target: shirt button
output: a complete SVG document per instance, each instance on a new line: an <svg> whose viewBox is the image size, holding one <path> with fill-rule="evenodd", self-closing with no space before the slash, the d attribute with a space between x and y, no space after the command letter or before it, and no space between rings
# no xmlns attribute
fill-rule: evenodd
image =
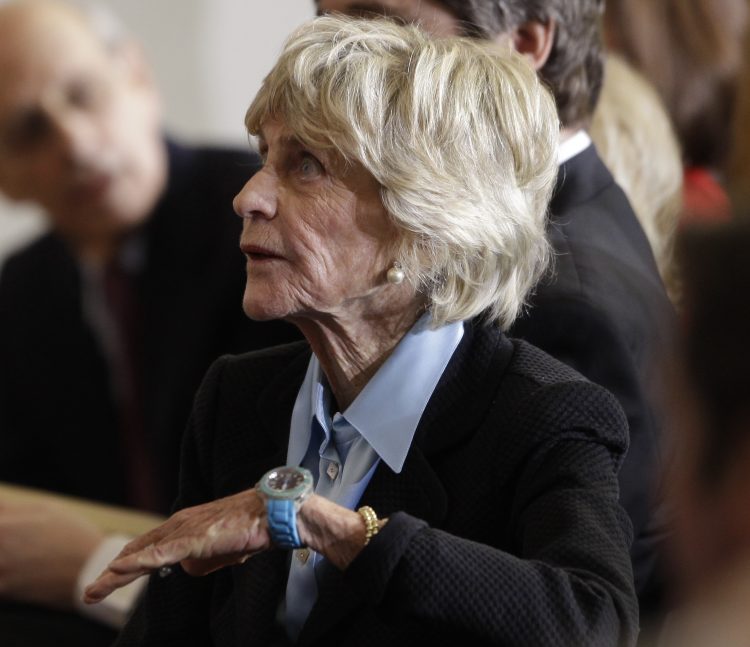
<svg viewBox="0 0 750 647"><path fill-rule="evenodd" d="M310 550L307 548L306 548L295 551L296 556L298 560L302 565L306 564L308 560L310 555Z"/></svg>
<svg viewBox="0 0 750 647"><path fill-rule="evenodd" d="M339 470L338 464L332 462L327 466L326 472L329 478L333 480L337 477Z"/></svg>

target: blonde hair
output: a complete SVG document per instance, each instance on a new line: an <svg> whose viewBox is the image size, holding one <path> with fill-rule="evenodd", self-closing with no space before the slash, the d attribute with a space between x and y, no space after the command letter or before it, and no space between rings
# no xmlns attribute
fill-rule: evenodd
<svg viewBox="0 0 750 647"><path fill-rule="evenodd" d="M288 39L282 54L246 113L246 127L253 135L269 117L281 118L300 141L312 147L335 149L346 160L359 162L381 185L381 200L402 235L394 255L415 287L427 296L435 325L482 315L508 328L517 316L528 293L548 264L549 248L545 235L546 211L557 173L556 154L559 126L553 101L529 66L516 54L465 38L430 39L416 27L402 26L386 20L362 20L326 15L304 25Z"/></svg>
<svg viewBox="0 0 750 647"><path fill-rule="evenodd" d="M643 76L617 55L609 55L606 63L603 89L590 129L592 138L605 163L627 196L650 244L662 278L673 301L679 301L679 287L673 261L674 241L682 206L683 170L679 144L668 114L657 92Z"/></svg>

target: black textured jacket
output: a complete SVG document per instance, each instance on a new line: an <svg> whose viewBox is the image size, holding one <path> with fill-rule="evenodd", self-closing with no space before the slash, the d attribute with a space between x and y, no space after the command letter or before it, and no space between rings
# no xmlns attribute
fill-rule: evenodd
<svg viewBox="0 0 750 647"><path fill-rule="evenodd" d="M525 339L614 393L626 414L630 433L630 447L619 475L621 503L631 518L635 535L631 553L642 615L661 612L661 575L657 566L658 552L666 527L664 516L655 505L658 478L663 470L661 433L660 354L667 347L674 314L660 278L649 244L626 198L599 157L593 145L561 166L553 200L548 231L556 256L552 274L542 281L527 313L516 322L509 334Z"/></svg>
<svg viewBox="0 0 750 647"><path fill-rule="evenodd" d="M329 567L320 586L320 596L300 635L300 645L499 645L568 646L632 644L637 632L637 607L628 552L631 536L630 522L618 502L617 472L627 445L626 420L612 395L524 341L510 341L496 330L467 323L464 336L426 408L402 472L397 475L381 462L361 499L390 521L343 574ZM265 471L285 461L293 405L311 353L302 343L216 361L198 393L183 449L179 508L201 503L251 487ZM188 576L178 568L167 578L152 577L144 600L117 642L118 647L264 646L287 643L275 620L288 573L288 552L272 550L200 579Z"/></svg>

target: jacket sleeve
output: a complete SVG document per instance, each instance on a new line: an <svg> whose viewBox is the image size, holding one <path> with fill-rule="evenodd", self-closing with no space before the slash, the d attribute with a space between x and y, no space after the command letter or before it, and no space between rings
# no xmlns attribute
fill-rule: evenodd
<svg viewBox="0 0 750 647"><path fill-rule="evenodd" d="M547 387L525 402L512 422L540 439L522 462L514 488L511 525L514 548L512 552L452 535L404 513L396 513L345 573L345 584L380 610L381 614L402 626L412 624L423 637L435 636L436 643L447 644L446 637L453 636L464 643L470 636L472 644L558 646L633 644L638 633L638 614L628 550L631 539L630 522L618 503L617 471L626 445L626 426L614 398L598 386L578 382L575 387L560 385Z"/></svg>
<svg viewBox="0 0 750 647"><path fill-rule="evenodd" d="M662 594L657 559L659 548L667 531L670 512L656 502L652 494L658 490L662 464L660 430L663 424L659 416L659 403L663 400L657 375L649 374L648 367L655 367L653 359L666 349L653 347L656 338L668 340L667 332L646 331L642 315L623 312L622 318L633 317L633 321L623 324L582 296L575 298L548 291L537 302L530 316L522 318L514 327L513 333L537 346L611 392L617 399L627 416L630 435L628 454L619 473L620 499L633 524L634 542L631 553L637 592L642 604L658 611ZM623 303L629 303L629 299L623 297Z"/></svg>

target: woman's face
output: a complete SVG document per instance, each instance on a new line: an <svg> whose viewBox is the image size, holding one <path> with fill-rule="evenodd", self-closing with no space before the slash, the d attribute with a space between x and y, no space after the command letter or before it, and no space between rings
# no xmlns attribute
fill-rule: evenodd
<svg viewBox="0 0 750 647"><path fill-rule="evenodd" d="M258 146L265 164L246 184L234 200L234 211L244 219L240 246L247 259L247 282L242 306L249 317L260 320L283 318L293 321L308 318L349 315L362 316L378 312L397 288L387 283L386 274L393 261L390 251L398 234L381 203L378 183L357 163L347 165L332 151L313 150L302 145L282 121L269 119L262 125Z"/></svg>

